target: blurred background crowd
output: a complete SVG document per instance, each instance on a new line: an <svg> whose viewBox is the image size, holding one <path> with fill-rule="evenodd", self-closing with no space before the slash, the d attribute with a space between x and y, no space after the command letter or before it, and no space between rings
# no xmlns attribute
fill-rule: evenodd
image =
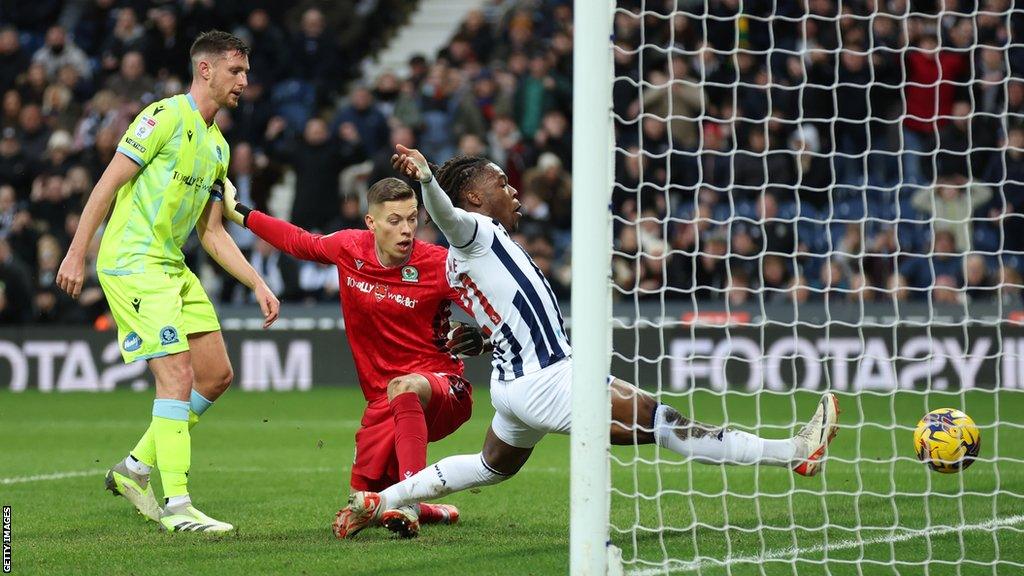
<svg viewBox="0 0 1024 576"><path fill-rule="evenodd" d="M738 306L760 302L919 300L955 304L983 301L1021 303L1024 238L1024 12L1010 12L1011 0L743 0L697 1L619 0L614 33L616 154L614 279L619 297L680 299ZM572 2L551 0L491 0L469 15L443 50L413 57L404 71L364 76L362 63L380 50L415 7L415 2L388 0L229 3L210 0L2 0L0 9L0 323L106 323L104 300L94 276L77 303L60 294L52 282L86 199L132 119L147 103L189 89L188 49L197 32L215 27L231 31L249 42L252 71L239 108L220 112L217 121L232 147L230 174L245 201L316 232L361 226L366 187L391 172L389 158L395 143L418 147L437 164L456 154L486 155L504 167L523 204L524 217L517 237L547 275L557 296L568 298L570 273L572 44ZM335 300L338 280L332 268L294 261L237 229L235 239L284 301ZM216 302L244 302L250 295L208 263L194 240L185 254ZM423 225L420 238L443 243L432 226Z"/></svg>

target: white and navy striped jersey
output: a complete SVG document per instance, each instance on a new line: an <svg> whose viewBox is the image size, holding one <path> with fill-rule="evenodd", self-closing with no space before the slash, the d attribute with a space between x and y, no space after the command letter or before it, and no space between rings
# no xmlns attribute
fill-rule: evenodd
<svg viewBox="0 0 1024 576"><path fill-rule="evenodd" d="M492 380L509 381L530 374L571 356L571 350L558 304L549 283L524 249L512 239L501 224L481 214L463 212L475 220L473 232L468 242L450 247L447 262L448 281L460 294L465 304L472 310L477 322L494 347Z"/></svg>

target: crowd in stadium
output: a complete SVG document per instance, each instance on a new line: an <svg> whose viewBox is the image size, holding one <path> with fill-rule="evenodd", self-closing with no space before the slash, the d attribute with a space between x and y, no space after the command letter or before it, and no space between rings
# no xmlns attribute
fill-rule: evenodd
<svg viewBox="0 0 1024 576"><path fill-rule="evenodd" d="M1024 16L1004 0L812 2L742 2L730 1L687 4L707 16L664 18L672 2L647 2L643 19L621 10L615 19L615 93L619 154L615 207L619 215L615 274L618 286L655 298L668 286L666 297L725 299L730 305L756 304L759 290L767 302L918 300L954 304L982 301L1020 303L1024 220L1024 53L1018 41L1024 31Z"/></svg>
<svg viewBox="0 0 1024 576"><path fill-rule="evenodd" d="M851 300L1020 301L1023 239L1024 217L1024 50L1010 46L1024 31L1021 13L1006 16L1010 0L946 1L942 18L936 15L939 2L843 1L774 2L728 0L678 3L696 12L667 18L672 1L638 1L622 1L615 20L616 214L614 276L619 292L666 298L726 301L732 305L766 301ZM240 106L216 119L231 145L231 175L244 201L322 233L360 225L367 183L392 174L389 158L395 143L415 146L437 164L456 154L486 155L503 166L524 207L519 237L562 299L568 296L570 275L572 12L567 0L493 0L468 16L445 49L411 59L408 73L360 77L360 63L380 48L413 7L408 1L368 0L324 4L267 2L263 8L242 10L213 0L39 0L0 12L0 323L94 322L106 309L94 276L77 302L57 291L53 279L85 200L130 122L146 103L187 90L189 40L206 28L228 29L250 43L252 72ZM288 259L241 230L235 238L284 301L334 300L337 292L334 270ZM248 297L238 285L215 276L207 287L215 301L238 302ZM421 239L441 242L433 226L421 226ZM921 14L900 22L907 7ZM196 242L186 256L203 258ZM984 10L970 19L956 11Z"/></svg>

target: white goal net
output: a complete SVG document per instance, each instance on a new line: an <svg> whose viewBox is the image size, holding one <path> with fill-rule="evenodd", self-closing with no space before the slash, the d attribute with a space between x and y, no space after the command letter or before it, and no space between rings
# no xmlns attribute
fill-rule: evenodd
<svg viewBox="0 0 1024 576"><path fill-rule="evenodd" d="M842 425L820 476L805 479L783 468L702 465L650 446L610 450L608 541L619 551L625 574L1024 574L1024 341L1021 276L1024 263L1024 17L1011 0L736 0L690 1L619 0L614 10L612 107L614 177L611 195L612 374L637 384L696 421L746 430L768 438L789 438L809 418L822 391L839 393ZM916 457L912 433L922 415L937 408L961 409L975 420L982 434L980 457L958 475L933 473Z"/></svg>

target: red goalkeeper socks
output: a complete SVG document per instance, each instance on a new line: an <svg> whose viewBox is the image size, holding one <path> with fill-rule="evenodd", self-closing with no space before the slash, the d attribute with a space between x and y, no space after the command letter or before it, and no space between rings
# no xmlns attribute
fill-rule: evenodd
<svg viewBox="0 0 1024 576"><path fill-rule="evenodd" d="M426 452L428 436L424 413L418 395L413 392L407 392L396 396L391 400L390 405L395 427L395 445L399 468L400 479L407 478L426 467Z"/></svg>

